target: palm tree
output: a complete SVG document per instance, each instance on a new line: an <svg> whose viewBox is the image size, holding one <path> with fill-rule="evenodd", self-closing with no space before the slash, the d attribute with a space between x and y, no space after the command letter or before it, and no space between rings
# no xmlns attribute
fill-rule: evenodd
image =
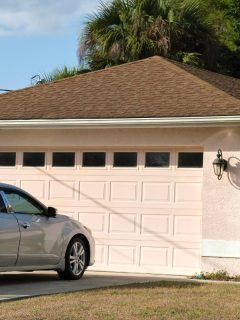
<svg viewBox="0 0 240 320"><path fill-rule="evenodd" d="M105 67L128 62L144 58L155 55L160 55L177 59L183 59L184 55L190 53L188 61L193 57L196 62L196 54L199 60L201 60L201 56L207 53L214 42L214 33L204 17L206 9L202 4L202 0L114 0L109 4L101 2L98 13L91 16L86 24L83 35L80 40L79 51L80 60L87 59L91 69L100 69Z"/></svg>
<svg viewBox="0 0 240 320"><path fill-rule="evenodd" d="M100 9L97 14L90 16L85 28L80 44L80 59L87 58L92 69L100 69L109 65L119 64L142 58L146 56L159 53L160 54L167 55L169 44L169 31L167 19L167 11L163 0L159 1L133 0L113 0L110 5L101 2ZM162 12L158 17L154 12Z"/></svg>
<svg viewBox="0 0 240 320"><path fill-rule="evenodd" d="M84 33L81 39L81 44L79 50L80 59L86 58L92 69L100 69L110 65L127 62L127 45L126 40L129 33L129 26L131 11L131 7L132 1L115 0L109 5L102 2L100 4L100 10L97 14L90 16L85 28Z"/></svg>

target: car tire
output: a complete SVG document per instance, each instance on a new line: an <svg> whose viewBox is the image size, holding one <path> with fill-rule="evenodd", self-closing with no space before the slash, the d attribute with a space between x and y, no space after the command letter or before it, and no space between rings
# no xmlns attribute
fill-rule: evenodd
<svg viewBox="0 0 240 320"><path fill-rule="evenodd" d="M58 271L58 274L61 279L68 280L77 280L81 278L82 277L87 266L87 253L86 246L83 240L77 237L71 240L68 246L65 257L65 270L63 271Z"/></svg>

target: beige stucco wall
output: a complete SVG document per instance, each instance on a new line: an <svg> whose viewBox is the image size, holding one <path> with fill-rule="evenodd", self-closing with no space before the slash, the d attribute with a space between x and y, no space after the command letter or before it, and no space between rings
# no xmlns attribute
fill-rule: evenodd
<svg viewBox="0 0 240 320"><path fill-rule="evenodd" d="M202 227L203 241L203 269L208 270L217 269L226 267L231 272L237 273L238 268L240 274L240 239L240 128L234 127L232 128L177 128L161 129L157 128L147 129L73 129L58 130L56 129L42 130L0 130L1 137L0 142L0 148L3 149L22 147L29 148L49 148L53 149L75 147L97 148L98 147L125 147L134 148L143 146L151 148L161 146L202 147L204 151L203 186L203 191L202 195L203 203L203 223ZM223 178L219 181L213 173L212 163L216 156L217 148L222 148L224 158L229 161L228 172L224 174Z"/></svg>
<svg viewBox="0 0 240 320"><path fill-rule="evenodd" d="M13 147L19 146L29 147L33 146L44 147L61 147L65 146L72 147L87 146L85 147L108 146L130 147L135 146L156 146L163 145L170 146L174 145L179 146L186 145L201 146L203 142L207 139L208 135L214 135L214 129L205 130L203 129L158 129L154 128L152 129L79 129L49 130L45 129L39 130L0 130L1 137L0 142L0 146Z"/></svg>
<svg viewBox="0 0 240 320"><path fill-rule="evenodd" d="M234 128L228 129L216 129L214 134L209 135L204 141L204 168L203 191L203 255L207 256L202 258L202 268L206 271L211 271L223 269L227 270L232 274L240 274L240 128ZM222 149L223 155L228 162L228 168L226 173L224 173L222 180L218 181L212 173L211 163L214 158L214 153L219 147ZM210 257L212 253L214 256Z"/></svg>

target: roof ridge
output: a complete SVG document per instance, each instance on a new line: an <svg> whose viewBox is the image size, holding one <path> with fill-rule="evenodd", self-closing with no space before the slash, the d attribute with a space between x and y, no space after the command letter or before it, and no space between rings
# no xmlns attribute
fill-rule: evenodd
<svg viewBox="0 0 240 320"><path fill-rule="evenodd" d="M174 64L183 65L181 66L186 67L190 69L197 70L207 73L211 74L212 75L216 75L220 76L234 80L236 80L240 82L240 78L235 77L228 75L220 73L207 69L202 68L198 66L193 65L185 63L175 60L167 58L164 58L167 60L173 63Z"/></svg>
<svg viewBox="0 0 240 320"><path fill-rule="evenodd" d="M18 89L7 92L0 94L0 98L3 95L9 95L14 93L17 92L33 89L33 88L44 87L65 81L70 81L68 80L73 79L79 77L83 77L92 74L100 73L112 70L113 69L120 68L123 66L127 65L131 65L141 63L154 58L160 58L160 56L152 56L144 59L138 60L137 60L125 63L118 65L113 66L98 70L94 70L89 72L84 73L75 75L70 77L62 78L64 79L55 80L53 81L31 86Z"/></svg>
<svg viewBox="0 0 240 320"><path fill-rule="evenodd" d="M174 70L179 74L181 74L183 71L185 76L190 79L194 79L195 82L205 86L207 88L211 87L218 91L234 100L236 100L239 102L240 100L229 93L215 86L211 83L208 82L189 72L185 69L181 69L181 67L177 65L178 64L185 66L185 64L178 62L177 64L176 65L174 60L167 59L163 59L164 61L168 63L169 67ZM197 68L195 69L201 70L206 71L205 69ZM210 73L215 74L219 75L219 73L212 72ZM230 77L231 79L235 79L239 80L237 78ZM196 67L192 66L190 67L194 68Z"/></svg>

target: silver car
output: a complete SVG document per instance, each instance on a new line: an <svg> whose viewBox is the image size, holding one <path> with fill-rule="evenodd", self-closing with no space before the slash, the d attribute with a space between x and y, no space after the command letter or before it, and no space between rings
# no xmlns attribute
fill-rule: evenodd
<svg viewBox="0 0 240 320"><path fill-rule="evenodd" d="M73 220L66 216L56 214L56 209L52 207L47 207L26 192L14 186L0 183L0 271L23 271L46 270L53 270L57 271L60 278L65 279L73 280L81 278L86 268L94 263L95 243L90 230L77 221Z"/></svg>

